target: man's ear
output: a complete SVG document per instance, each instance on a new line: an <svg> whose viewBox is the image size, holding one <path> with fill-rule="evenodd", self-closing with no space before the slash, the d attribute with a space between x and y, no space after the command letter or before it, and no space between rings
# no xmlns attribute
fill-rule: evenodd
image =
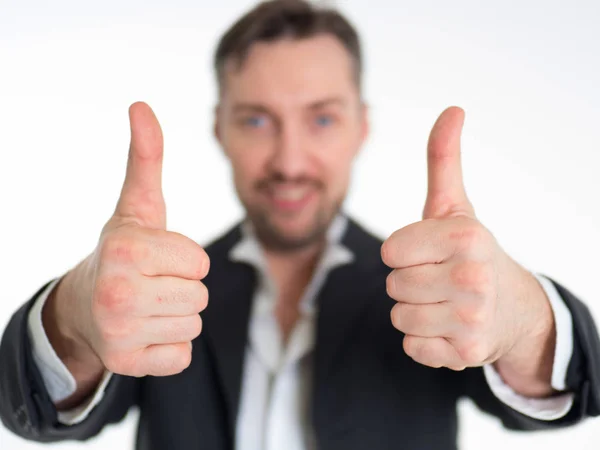
<svg viewBox="0 0 600 450"><path fill-rule="evenodd" d="M223 140L222 129L222 110L220 104L217 104L214 109L213 115L213 134L219 145L219 146L223 152L223 155L227 158L229 158L225 144Z"/></svg>
<svg viewBox="0 0 600 450"><path fill-rule="evenodd" d="M220 104L218 104L214 107L213 114L213 134L215 138L218 143L221 150L225 158L229 159L229 155L228 155L226 146L224 145L222 131L222 110Z"/></svg>
<svg viewBox="0 0 600 450"><path fill-rule="evenodd" d="M222 146L222 143L220 131L220 105L218 104L214 107L213 114L213 134L218 143Z"/></svg>

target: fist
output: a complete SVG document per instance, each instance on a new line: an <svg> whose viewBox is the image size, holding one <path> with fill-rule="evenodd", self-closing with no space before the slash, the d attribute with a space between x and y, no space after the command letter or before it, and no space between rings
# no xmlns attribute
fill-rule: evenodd
<svg viewBox="0 0 600 450"><path fill-rule="evenodd" d="M458 108L448 108L438 119L431 132L428 147L428 191L422 221L407 226L393 233L381 247L382 261L393 269L387 279L387 292L397 303L390 312L393 326L404 333L404 351L417 362L433 367L446 367L457 370L494 362L509 351L522 334L528 319L528 309L523 305L520 287L528 283L528 273L507 256L498 245L492 234L476 219L472 206L465 193L460 162L460 136L465 114Z"/></svg>
<svg viewBox="0 0 600 450"><path fill-rule="evenodd" d="M209 257L199 245L181 234L166 231L166 212L161 185L163 142L160 126L151 109L141 102L130 107L131 141L125 180L114 214L103 228L97 247L86 261L77 293L82 293L73 311L73 317L78 323L79 333L109 371L136 377L147 375L158 376L176 374L188 367L191 361L191 341L201 333L202 323L199 313L207 306L208 292L201 280L207 275L209 268Z"/></svg>

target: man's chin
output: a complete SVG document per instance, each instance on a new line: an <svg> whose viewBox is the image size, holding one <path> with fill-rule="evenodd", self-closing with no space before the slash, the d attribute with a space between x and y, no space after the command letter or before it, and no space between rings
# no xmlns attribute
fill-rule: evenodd
<svg viewBox="0 0 600 450"><path fill-rule="evenodd" d="M311 230L302 233L271 229L260 232L257 230L257 236L263 245L270 250L284 252L289 252L301 250L312 246L322 241L326 233Z"/></svg>
<svg viewBox="0 0 600 450"><path fill-rule="evenodd" d="M329 221L322 221L314 220L312 224L303 224L284 221L284 223L277 223L272 220L252 220L256 235L260 242L267 248L274 251L285 252L297 251L310 247L323 241L327 232Z"/></svg>

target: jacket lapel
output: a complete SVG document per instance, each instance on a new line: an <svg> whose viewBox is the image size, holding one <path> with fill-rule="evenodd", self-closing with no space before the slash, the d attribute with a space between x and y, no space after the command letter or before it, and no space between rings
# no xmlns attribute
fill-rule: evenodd
<svg viewBox="0 0 600 450"><path fill-rule="evenodd" d="M206 250L212 259L210 272L205 281L210 293L209 305L203 314L203 334L211 351L217 374L217 380L224 399L226 410L228 433L232 443L235 432L235 425L239 400L251 305L256 283L256 274L254 268L247 264L229 260L229 251L242 237L238 226Z"/></svg>
<svg viewBox="0 0 600 450"><path fill-rule="evenodd" d="M331 271L317 299L318 307L313 381L312 414L316 435L321 443L334 433L340 415L338 410L346 407L341 402L335 391L334 373L337 367L343 366L337 359L341 353L339 350L353 330L360 326L361 317L372 300L374 289L377 283L385 283L385 267L380 257L381 241L370 235L354 222L350 221L342 242L354 255L354 260L351 264L339 267ZM352 412L344 411L346 415Z"/></svg>
<svg viewBox="0 0 600 450"><path fill-rule="evenodd" d="M312 408L313 422L317 436L323 436L333 431L329 428L333 420L331 408L337 403L331 396L329 376L336 365L336 354L355 326L359 326L360 315L368 305L373 286L382 281L376 274L382 274L382 265L379 250L381 243L350 219L341 243L355 255L352 263L332 269L316 299L318 306L314 360ZM225 402L229 437L233 443L239 401L252 300L256 288L257 276L255 269L248 264L229 260L229 251L242 238L239 225L206 249L211 258L211 272L204 281L210 292L209 306L203 314L204 334L215 364L217 379Z"/></svg>

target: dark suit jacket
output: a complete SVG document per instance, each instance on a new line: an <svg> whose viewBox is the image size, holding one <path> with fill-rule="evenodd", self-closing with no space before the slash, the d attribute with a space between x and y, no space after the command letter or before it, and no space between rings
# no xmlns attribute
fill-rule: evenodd
<svg viewBox="0 0 600 450"><path fill-rule="evenodd" d="M342 241L356 256L353 263L332 270L318 297L317 337L315 346L311 417L319 450L377 449L444 450L457 449L457 399L470 396L482 410L497 416L509 429L534 430L572 425L585 417L600 414L600 341L588 309L565 288L555 283L572 314L574 325L574 353L568 369L567 385L576 395L573 409L560 420L545 422L526 417L503 404L491 392L480 368L467 369L461 372L429 368L416 363L403 352L403 335L392 327L389 312L394 303L386 294L385 279L390 270L380 261L380 242L351 220ZM40 291L13 316L4 334L0 349L0 416L5 426L24 438L44 442L72 439L83 440L98 434L106 424L120 421L132 405L140 406L140 416L137 440L137 449L187 449L220 450L232 449L251 301L255 286L255 270L249 265L229 260L228 252L241 237L238 226L206 248L211 260L211 271L205 282L211 293L210 305L203 314L204 330L194 343L192 366L176 376L134 378L114 375L108 386L105 397L84 422L73 426L59 425L56 412L33 360L26 330L28 311Z"/></svg>

